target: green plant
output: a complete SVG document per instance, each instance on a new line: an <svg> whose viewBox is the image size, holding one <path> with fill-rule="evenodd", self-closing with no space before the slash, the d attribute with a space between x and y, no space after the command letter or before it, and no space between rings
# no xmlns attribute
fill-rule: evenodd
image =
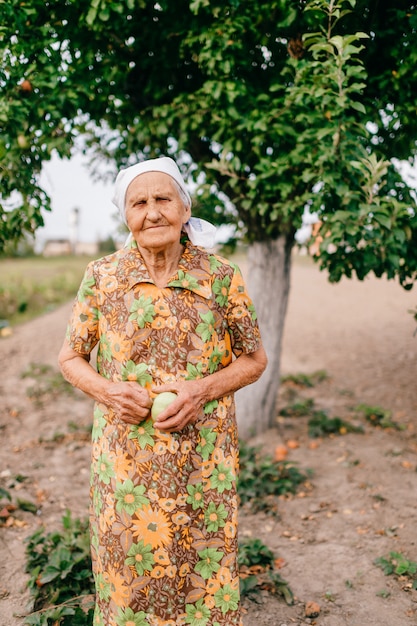
<svg viewBox="0 0 417 626"><path fill-rule="evenodd" d="M275 509L275 497L271 503L271 497L289 493L295 493L300 485L308 479L310 472L303 472L293 463L286 461L274 461L270 456L263 454L260 447L254 447L240 442L240 468L238 482L238 493L241 505L249 503L253 511L265 510L273 513Z"/></svg>
<svg viewBox="0 0 417 626"><path fill-rule="evenodd" d="M28 388L26 392L29 398L40 404L48 397L56 397L63 393L73 395L74 391L73 387L64 379L60 372L48 364L38 363L30 363L29 367L21 375L22 378L30 378L34 380L35 384Z"/></svg>
<svg viewBox="0 0 417 626"><path fill-rule="evenodd" d="M325 600L329 602L335 602L336 599L334 594L333 592L329 590L330 591L326 591L324 595Z"/></svg>
<svg viewBox="0 0 417 626"><path fill-rule="evenodd" d="M314 400L308 398L298 400L291 404L284 407L280 410L280 415L287 417L303 417L308 415L312 412L314 405Z"/></svg>
<svg viewBox="0 0 417 626"><path fill-rule="evenodd" d="M275 569L275 558L273 552L259 539L246 539L239 543L238 561L240 578L240 588L242 596L246 595L250 596L262 589L266 590L275 595L282 596L288 605L293 604L294 598L293 594L288 584Z"/></svg>
<svg viewBox="0 0 417 626"><path fill-rule="evenodd" d="M6 524L6 526L15 524L19 525L19 523L16 519L16 511L24 511L36 514L39 509L38 505L33 502L20 498L13 499L11 492L7 489L0 487L0 527ZM24 482L27 477L20 475L16 475L13 480L18 483ZM10 483L9 487L15 486L14 483Z"/></svg>
<svg viewBox="0 0 417 626"><path fill-rule="evenodd" d="M10 503L12 499L9 491L2 487L0 487L0 500L5 499L7 499Z"/></svg>
<svg viewBox="0 0 417 626"><path fill-rule="evenodd" d="M59 624L63 626L88 626L92 624L93 610L94 586L91 564L88 522L72 518L68 510L62 519L63 532L56 531L45 534L44 529L40 529L28 538L26 552L27 559L26 570L30 575L28 585L32 595L31 613L25 617L25 624L33 626L50 626L50 624Z"/></svg>
<svg viewBox="0 0 417 626"><path fill-rule="evenodd" d="M301 373L283 376L280 381L284 384L288 383L296 385L296 386L312 388L317 384L322 382L328 378L328 373L324 370L318 370L318 371L308 374Z"/></svg>
<svg viewBox="0 0 417 626"><path fill-rule="evenodd" d="M383 570L385 575L394 575L400 577L406 577L412 581L412 587L415 591L417 588L417 562L409 560L403 554L393 551L386 557L380 557L375 559L374 563Z"/></svg>
<svg viewBox="0 0 417 626"><path fill-rule="evenodd" d="M239 566L245 566L249 567L253 565L260 565L266 567L272 567L274 563L274 553L259 539L247 539L239 543L239 551L238 562Z"/></svg>
<svg viewBox="0 0 417 626"><path fill-rule="evenodd" d="M353 425L339 417L329 418L324 411L315 411L308 422L308 433L311 438L316 438L333 434L341 435L350 432L362 433L363 431L362 427Z"/></svg>
<svg viewBox="0 0 417 626"><path fill-rule="evenodd" d="M356 411L364 415L365 419L371 424L383 428L393 428L397 430L403 430L404 426L399 424L392 419L392 415L390 411L383 408L379 406L370 406L365 404L361 404L356 407Z"/></svg>

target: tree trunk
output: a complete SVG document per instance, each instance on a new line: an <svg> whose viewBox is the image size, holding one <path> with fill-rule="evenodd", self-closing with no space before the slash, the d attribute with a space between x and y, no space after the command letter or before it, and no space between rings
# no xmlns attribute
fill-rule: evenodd
<svg viewBox="0 0 417 626"><path fill-rule="evenodd" d="M243 439L265 431L275 424L277 396L280 382L280 363L282 338L290 285L291 253L294 241L293 237L281 236L274 240L256 242L250 245L248 252L248 274L247 285L249 293L254 302L260 326L263 342L268 358L268 366L259 380L255 383L238 391L236 395L237 415L239 436Z"/></svg>

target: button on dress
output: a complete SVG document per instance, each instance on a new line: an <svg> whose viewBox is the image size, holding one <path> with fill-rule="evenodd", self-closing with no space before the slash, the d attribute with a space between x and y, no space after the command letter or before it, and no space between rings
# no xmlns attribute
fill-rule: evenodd
<svg viewBox="0 0 417 626"><path fill-rule="evenodd" d="M241 624L237 559L237 499L238 441L233 394L206 403L196 422L171 435L154 428L151 417L136 425L125 424L107 405L95 403L92 437L91 502L90 522L93 569L96 586L95 626L224 626ZM128 247L88 265L73 308L67 331L70 347L82 355L88 355L97 344L97 371L112 381L134 381L146 388L179 380L195 380L228 366L235 356L256 351L261 345L256 315L238 267L230 262L193 245L186 239L177 271L165 288L158 288L153 282L134 240Z"/></svg>

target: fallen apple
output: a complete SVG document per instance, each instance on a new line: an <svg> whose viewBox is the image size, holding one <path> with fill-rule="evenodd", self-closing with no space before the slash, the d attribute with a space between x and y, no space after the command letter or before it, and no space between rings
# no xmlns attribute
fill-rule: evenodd
<svg viewBox="0 0 417 626"><path fill-rule="evenodd" d="M164 410L177 398L177 394L172 392L163 392L158 394L154 400L151 411L151 417L155 422L158 418L159 414Z"/></svg>

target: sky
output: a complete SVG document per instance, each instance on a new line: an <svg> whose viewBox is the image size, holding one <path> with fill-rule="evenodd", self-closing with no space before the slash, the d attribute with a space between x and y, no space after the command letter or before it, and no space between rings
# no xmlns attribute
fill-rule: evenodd
<svg viewBox="0 0 417 626"><path fill-rule="evenodd" d="M41 185L51 198L52 206L52 212L44 211L43 216L46 225L39 229L36 237L38 244L42 245L47 239L56 238L68 238L70 231L70 222L74 209L78 207L78 240L84 242L95 242L116 234L118 222L116 218L117 210L111 201L113 190L113 183L96 182L87 168L87 158L78 153L69 160L63 160L58 157L54 157L44 165L41 177Z"/></svg>

